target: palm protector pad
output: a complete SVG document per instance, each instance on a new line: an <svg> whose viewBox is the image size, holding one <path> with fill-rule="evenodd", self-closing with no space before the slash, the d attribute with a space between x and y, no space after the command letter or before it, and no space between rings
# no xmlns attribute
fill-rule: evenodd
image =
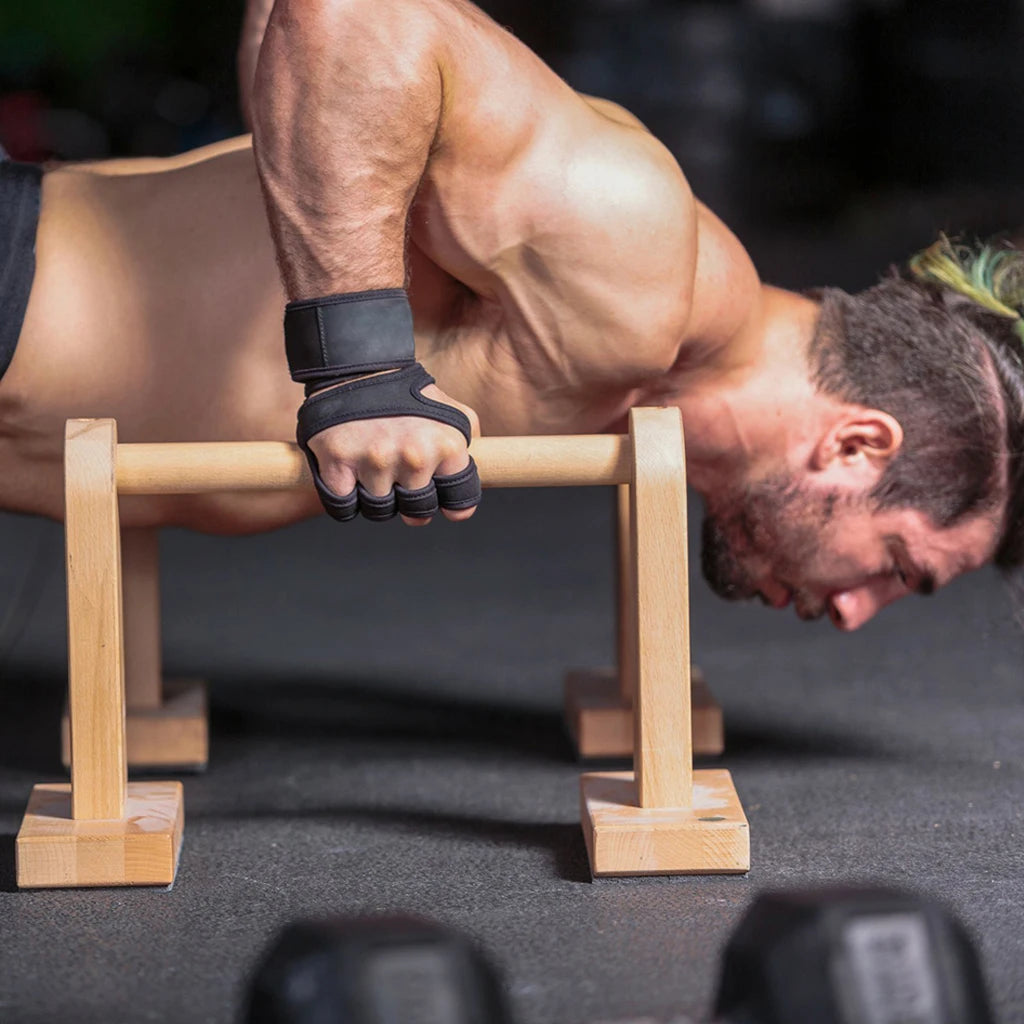
<svg viewBox="0 0 1024 1024"><path fill-rule="evenodd" d="M309 395L298 411L297 440L308 460L316 489L327 513L339 521L347 521L362 512L365 518L379 521L391 518L398 513L416 518L428 518L440 508L463 509L475 506L481 499L481 487L478 472L472 460L465 471L447 476L437 476L427 487L411 490L396 485L393 494L381 497L369 495L360 485L348 495L338 496L323 482L315 455L307 444L310 438L329 427L354 420L412 416L427 418L456 427L470 442L471 430L468 418L459 410L423 396L421 390L435 379L418 363L395 371L358 379Z"/></svg>

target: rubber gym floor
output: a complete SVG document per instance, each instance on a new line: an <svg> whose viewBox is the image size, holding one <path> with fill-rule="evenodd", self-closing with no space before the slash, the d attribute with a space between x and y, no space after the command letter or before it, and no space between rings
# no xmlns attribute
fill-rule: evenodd
<svg viewBox="0 0 1024 1024"><path fill-rule="evenodd" d="M519 1023L565 1024L709 1014L722 947L748 903L762 889L840 881L879 881L940 897L964 920L980 948L994 1004L1003 1024L1024 1020L1024 780L1023 631L1014 626L1005 589L990 570L964 578L933 598L905 600L852 636L757 606L730 606L716 599L693 572L691 619L694 656L726 712L726 755L751 827L752 868L748 876L591 881L578 823L577 764L561 727L561 676L568 666L609 664L613 653L612 498L608 491L491 491L474 522L421 529L314 521L271 535L229 540L169 531L161 537L165 667L170 673L203 675L210 681L212 744L209 772L185 778L186 836L177 879L171 890L16 891L13 867L14 837L33 783L64 778L58 762L58 726L65 669L62 539L56 524L6 515L0 523L0 1024L238 1021L253 962L280 926L298 917L404 911L446 922L478 940L500 969ZM691 545L696 556L700 511L691 505Z"/></svg>

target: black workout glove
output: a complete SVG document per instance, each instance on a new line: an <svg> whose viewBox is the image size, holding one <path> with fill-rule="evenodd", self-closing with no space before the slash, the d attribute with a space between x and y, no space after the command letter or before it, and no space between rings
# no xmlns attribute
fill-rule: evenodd
<svg viewBox="0 0 1024 1024"><path fill-rule="evenodd" d="M415 518L429 518L441 508L464 509L477 505L482 497L479 477L473 459L462 473L435 477L429 485L412 491L396 485L387 497L371 496L359 483L349 495L338 496L323 481L316 458L308 444L310 438L329 427L354 420L417 415L453 426L471 441L471 428L468 418L458 409L422 396L422 389L435 381L415 359L412 314L404 289L383 289L288 303L285 314L286 349L292 379L305 383L307 398L298 411L297 439L308 460L316 489L327 513L342 522L362 513L365 518L381 521L400 514Z"/></svg>

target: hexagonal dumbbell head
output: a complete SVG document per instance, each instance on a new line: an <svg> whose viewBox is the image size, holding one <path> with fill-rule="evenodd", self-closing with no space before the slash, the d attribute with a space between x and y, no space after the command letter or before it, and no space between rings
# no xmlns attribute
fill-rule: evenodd
<svg viewBox="0 0 1024 1024"><path fill-rule="evenodd" d="M251 985L247 1021L251 1024L511 1024L496 972L467 939L441 926L411 918L398 917L298 922L287 926L272 944L256 969Z"/></svg>
<svg viewBox="0 0 1024 1024"><path fill-rule="evenodd" d="M937 902L911 894L880 888L829 888L763 894L755 900L727 945L715 1010L716 1019L755 1024L993 1024L978 958L962 926Z"/></svg>

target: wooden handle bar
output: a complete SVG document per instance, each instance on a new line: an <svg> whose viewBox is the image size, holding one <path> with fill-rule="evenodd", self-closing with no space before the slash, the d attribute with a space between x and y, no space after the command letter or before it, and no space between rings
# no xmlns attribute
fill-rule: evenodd
<svg viewBox="0 0 1024 1024"><path fill-rule="evenodd" d="M283 490L312 486L306 460L297 445L284 442L213 442L195 443L118 444L117 449L117 490L122 494L197 493L246 490ZM612 485L630 482L631 455L628 435L573 435L563 436L485 437L474 440L471 449L485 487L527 487Z"/></svg>

